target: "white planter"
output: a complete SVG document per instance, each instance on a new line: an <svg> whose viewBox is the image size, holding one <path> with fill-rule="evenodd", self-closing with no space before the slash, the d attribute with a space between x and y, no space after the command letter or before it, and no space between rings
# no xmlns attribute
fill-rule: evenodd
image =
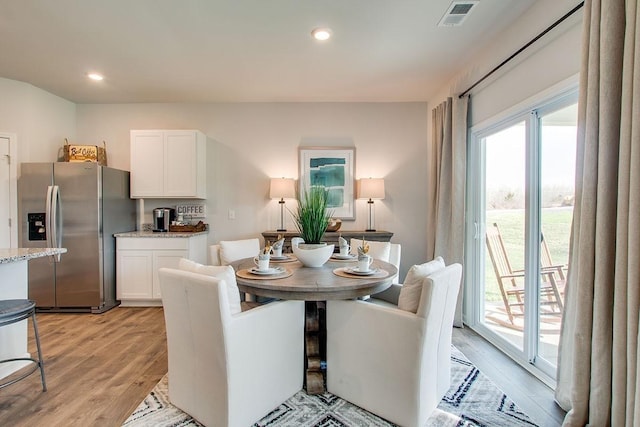
<svg viewBox="0 0 640 427"><path fill-rule="evenodd" d="M292 245L292 249L294 254L301 263L306 267L320 267L325 264L334 252L334 245L327 245L326 243L318 244L307 244L301 243L297 245Z"/></svg>

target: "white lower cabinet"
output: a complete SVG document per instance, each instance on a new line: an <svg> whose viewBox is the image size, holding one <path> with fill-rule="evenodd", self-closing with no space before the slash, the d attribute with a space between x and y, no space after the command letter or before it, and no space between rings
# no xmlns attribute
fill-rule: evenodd
<svg viewBox="0 0 640 427"><path fill-rule="evenodd" d="M194 236L180 237L124 237L116 236L116 267L117 289L116 296L121 302L121 306L157 306L162 305L158 271L162 267L177 268L180 258L186 258L206 265L207 253L206 249L207 239L206 233Z"/></svg>

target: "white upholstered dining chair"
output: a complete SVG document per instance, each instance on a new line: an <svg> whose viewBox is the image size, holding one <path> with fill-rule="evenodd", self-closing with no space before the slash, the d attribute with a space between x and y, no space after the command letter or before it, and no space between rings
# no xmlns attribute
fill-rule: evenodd
<svg viewBox="0 0 640 427"><path fill-rule="evenodd" d="M261 251L259 238L252 238L250 239L233 240L225 241L221 241L217 244L211 245L209 247L209 261L210 265L219 266L225 266L229 265L233 262L242 259L257 256ZM256 298L250 294L243 293L243 299L248 302L253 302Z"/></svg>
<svg viewBox="0 0 640 427"><path fill-rule="evenodd" d="M366 241L370 248L369 252L372 257L393 264L400 272L401 249L401 245L388 242ZM363 241L360 239L350 238L350 253L354 255L358 254L357 248L362 245ZM399 283L399 274L394 278L392 283L396 284Z"/></svg>
<svg viewBox="0 0 640 427"><path fill-rule="evenodd" d="M166 327L168 352L169 398L170 402L206 426L220 426L245 427L253 424L302 388L303 380L303 345L304 303L300 301L279 301L244 312L231 313L226 281L210 276L181 270L162 268L159 273Z"/></svg>
<svg viewBox="0 0 640 427"><path fill-rule="evenodd" d="M237 260L245 258L257 256L260 252L260 242L258 238L253 238L249 239L233 240L225 241L221 241L217 244L211 245L209 247L209 261L210 265L228 265Z"/></svg>
<svg viewBox="0 0 640 427"><path fill-rule="evenodd" d="M416 313L400 309L391 302L375 300L327 301L327 391L399 425L406 426L423 426L450 386L450 354L453 319L462 273L462 266L457 263L436 270L422 279L418 305Z"/></svg>

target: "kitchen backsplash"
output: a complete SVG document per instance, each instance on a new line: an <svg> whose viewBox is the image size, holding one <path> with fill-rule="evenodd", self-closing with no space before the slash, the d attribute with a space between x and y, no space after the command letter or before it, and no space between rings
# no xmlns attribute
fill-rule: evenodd
<svg viewBox="0 0 640 427"><path fill-rule="evenodd" d="M175 220L187 225L192 224L196 224L201 221L207 223L207 217L206 202L202 201L167 199L137 199L137 220L136 224L137 230L146 231L153 231L153 210L156 208L171 208L175 209Z"/></svg>

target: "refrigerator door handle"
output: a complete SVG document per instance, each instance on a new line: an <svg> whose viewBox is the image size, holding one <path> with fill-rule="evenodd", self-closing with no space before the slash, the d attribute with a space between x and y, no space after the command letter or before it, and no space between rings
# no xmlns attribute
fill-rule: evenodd
<svg viewBox="0 0 640 427"><path fill-rule="evenodd" d="M62 210L59 186L54 185L52 195L52 207L54 231L53 242L55 248L61 248L62 246L63 227L62 216ZM61 254L57 254L55 257L56 262L60 262Z"/></svg>
<svg viewBox="0 0 640 427"><path fill-rule="evenodd" d="M48 188L47 207L47 213L49 234L48 232L49 239L48 243L51 248L60 248L62 243L62 224L61 203L60 199L59 186L55 185ZM61 255L59 254L54 255L54 262L60 262Z"/></svg>
<svg viewBox="0 0 640 427"><path fill-rule="evenodd" d="M45 229L46 235L47 247L53 247L53 240L52 235L53 237L52 208L52 198L53 186L47 186L47 193L45 203L46 203L45 214Z"/></svg>

